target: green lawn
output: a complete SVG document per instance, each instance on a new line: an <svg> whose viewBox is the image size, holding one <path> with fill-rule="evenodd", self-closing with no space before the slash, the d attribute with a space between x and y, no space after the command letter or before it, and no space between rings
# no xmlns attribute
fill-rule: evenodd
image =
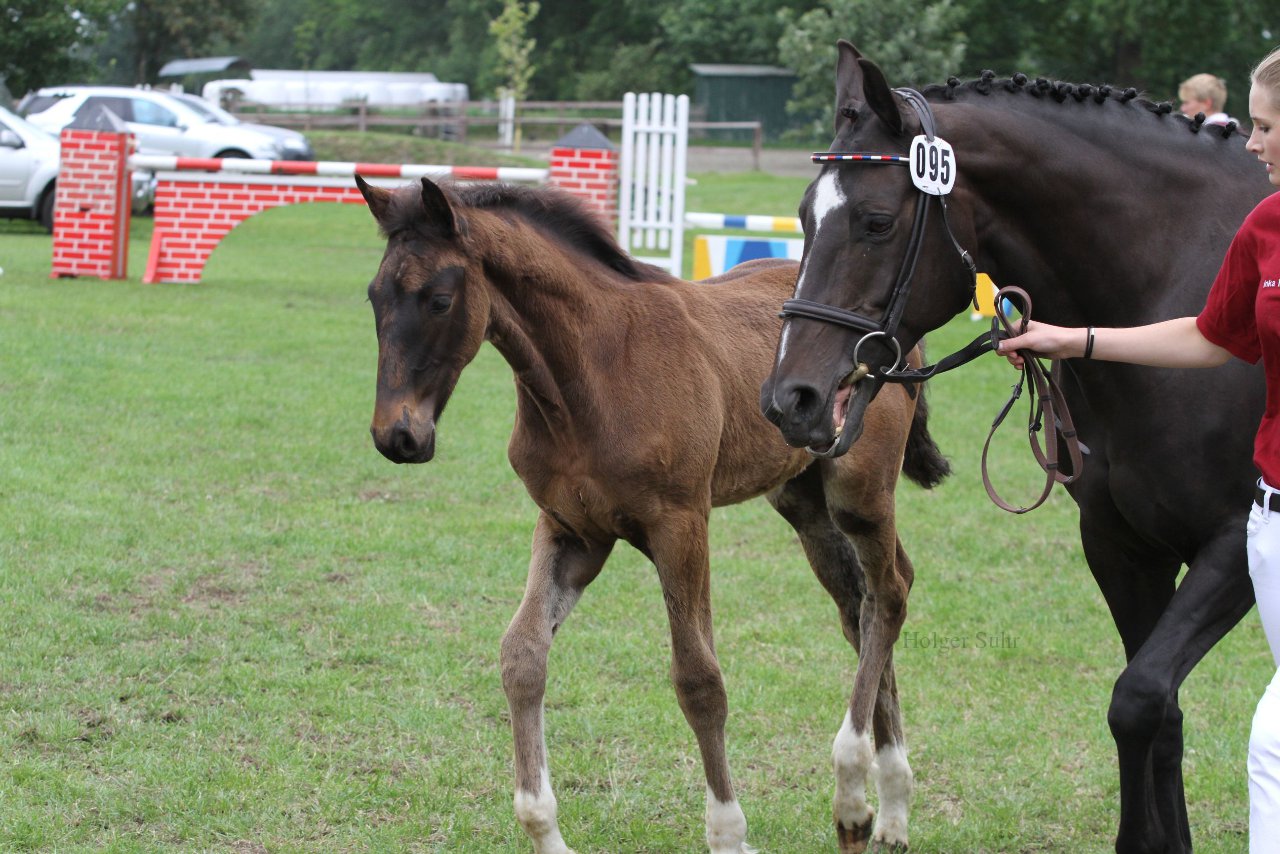
<svg viewBox="0 0 1280 854"><path fill-rule="evenodd" d="M369 441L376 347L364 289L382 252L373 222L358 205L307 205L270 211L239 226L214 253L201 285L141 285L150 222L135 223L128 281L50 280L50 238L25 224L0 222L0 583L5 610L0 647L0 851L327 851L529 852L511 813L510 737L497 666L498 641L522 593L534 509L504 457L514 404L509 369L487 346L466 373L442 421L436 460L424 467L393 467ZM1073 505L1062 491L1028 517L1007 516L987 501L976 470L982 441L1014 378L1004 361L990 357L932 384L933 430L957 472L937 491L900 490L901 532L918 571L906 631L967 640L955 650L899 642L896 655L916 783L911 839L916 852L1101 852L1110 850L1118 813L1115 755L1104 715L1122 651L1080 552ZM712 529L717 641L730 696L729 751L754 845L778 853L832 851L830 753L855 665L830 606L783 522L761 500L714 512ZM580 853L704 851L701 764L667 680L669 645L658 583L645 558L624 546L585 596L553 647L547 733L565 837ZM1186 681L1187 793L1198 852L1242 852L1247 821L1244 755L1252 709L1273 668L1253 614ZM699 175L689 209L791 215L803 181ZM1016 425L998 442L996 479L1012 500L1035 495L1040 479ZM961 317L930 340L935 356L971 339L976 327Z"/></svg>

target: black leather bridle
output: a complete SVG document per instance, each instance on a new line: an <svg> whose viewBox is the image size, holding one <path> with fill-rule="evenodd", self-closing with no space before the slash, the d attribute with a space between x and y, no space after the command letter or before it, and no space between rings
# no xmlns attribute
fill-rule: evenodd
<svg viewBox="0 0 1280 854"><path fill-rule="evenodd" d="M929 199L936 198L941 209L944 228L972 279L975 293L978 271L974 258L958 242L951 227L945 195L934 195L920 189L905 256L892 290L884 317L878 320L850 310L801 298L795 298L784 301L780 318L805 318L838 325L865 333L854 346L854 365L858 366L861 347L868 340L882 338L895 354L894 364L888 367L868 368L869 374L880 381L897 382L917 382L937 372L937 366L907 371L902 361L901 346L895 336L908 299L928 220ZM812 154L812 160L817 163L840 162L910 166L909 157L904 155L838 152L821 152ZM930 142L936 138L936 123L930 106L920 93L910 88L894 89L918 114L923 133Z"/></svg>
<svg viewBox="0 0 1280 854"><path fill-rule="evenodd" d="M1071 483L1080 473L1087 450L1078 439L1058 379L1061 364L1055 361L1047 372L1030 351L1020 351L1026 365L1009 399L993 423L983 452L981 466L984 485L991 500L1003 509L1021 514L1041 505L1047 498L1054 483ZM927 224L930 197L938 200L944 229L970 276L975 305L978 271L973 256L960 245L949 222L946 194L932 194L920 187L907 249L883 318L878 320L848 309L799 298L785 300L780 315L783 319L804 318L838 325L864 333L852 349L855 371L876 383L891 382L911 385L971 361L982 353L996 350L998 342L1023 330L1031 311L1031 299L1024 290L1013 287L1002 288L996 296L996 311L990 329L960 350L931 365L912 370L903 362L901 346L895 336L909 296ZM1026 377L1031 376L1028 430L1033 452L1047 479L1040 495L1030 506L1020 507L1008 503L997 494L987 471L987 454L995 432L1022 393ZM911 166L910 157L897 154L822 152L811 155L816 163L841 162ZM907 87L893 90L917 112L925 138L932 143L936 135L936 123L929 104L920 93ZM862 344L881 337L893 351L894 364L877 368L869 367L859 359ZM819 457L835 457L848 450L851 434L843 434L827 451L809 451ZM1022 310L1022 323L1016 330L1003 309L1009 299L1016 299ZM1066 446L1071 471L1062 471L1058 453L1059 440ZM1043 444L1040 439L1041 430L1046 431Z"/></svg>

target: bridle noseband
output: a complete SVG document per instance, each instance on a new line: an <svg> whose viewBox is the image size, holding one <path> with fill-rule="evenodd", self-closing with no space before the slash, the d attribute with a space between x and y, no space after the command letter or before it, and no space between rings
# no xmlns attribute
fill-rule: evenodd
<svg viewBox="0 0 1280 854"><path fill-rule="evenodd" d="M865 333L854 347L855 368L858 364L857 356L864 342L878 338L893 342L896 357L893 366L869 369L870 375L883 382L916 382L923 378L903 369L901 348L895 336L906 305L922 245L928 218L928 202L931 197L938 199L946 232L971 277L975 293L978 270L971 254L960 245L951 227L945 195L935 195L920 189L904 260L894 284L884 317L878 320L850 310L801 298L795 298L784 301L780 316L785 319L804 318L838 325ZM836 152L822 152L811 155L814 163L839 162L911 166L909 155ZM893 90L912 106L919 118L923 134L930 143L936 139L936 123L930 106L920 93L910 87Z"/></svg>

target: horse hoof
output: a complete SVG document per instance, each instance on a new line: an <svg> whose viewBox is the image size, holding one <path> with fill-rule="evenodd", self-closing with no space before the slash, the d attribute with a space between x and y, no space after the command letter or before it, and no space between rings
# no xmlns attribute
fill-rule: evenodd
<svg viewBox="0 0 1280 854"><path fill-rule="evenodd" d="M871 854L907 854L909 848L907 842L891 842L886 840L878 839L872 841L868 849Z"/></svg>
<svg viewBox="0 0 1280 854"><path fill-rule="evenodd" d="M846 827L842 822L837 822L836 827L840 854L863 854L867 851L871 833L872 821L870 818L865 824L856 826L852 828Z"/></svg>

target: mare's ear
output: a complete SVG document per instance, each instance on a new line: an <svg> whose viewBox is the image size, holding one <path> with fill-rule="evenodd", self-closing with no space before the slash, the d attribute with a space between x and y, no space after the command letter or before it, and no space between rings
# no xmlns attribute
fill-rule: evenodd
<svg viewBox="0 0 1280 854"><path fill-rule="evenodd" d="M372 215L380 224L384 223L391 196L391 192L385 189L369 185L358 173L355 177L355 182L366 202Z"/></svg>
<svg viewBox="0 0 1280 854"><path fill-rule="evenodd" d="M875 63L863 57L854 45L842 39L837 42L838 56L836 74L836 126L838 132L848 110L855 110L863 104L870 107L872 111L895 136L901 134L904 126L897 104L883 73Z"/></svg>
<svg viewBox="0 0 1280 854"><path fill-rule="evenodd" d="M439 186L424 176L421 180L422 186L422 198L426 222L441 229L447 237L455 237L458 233L457 224L453 210L446 196Z"/></svg>

